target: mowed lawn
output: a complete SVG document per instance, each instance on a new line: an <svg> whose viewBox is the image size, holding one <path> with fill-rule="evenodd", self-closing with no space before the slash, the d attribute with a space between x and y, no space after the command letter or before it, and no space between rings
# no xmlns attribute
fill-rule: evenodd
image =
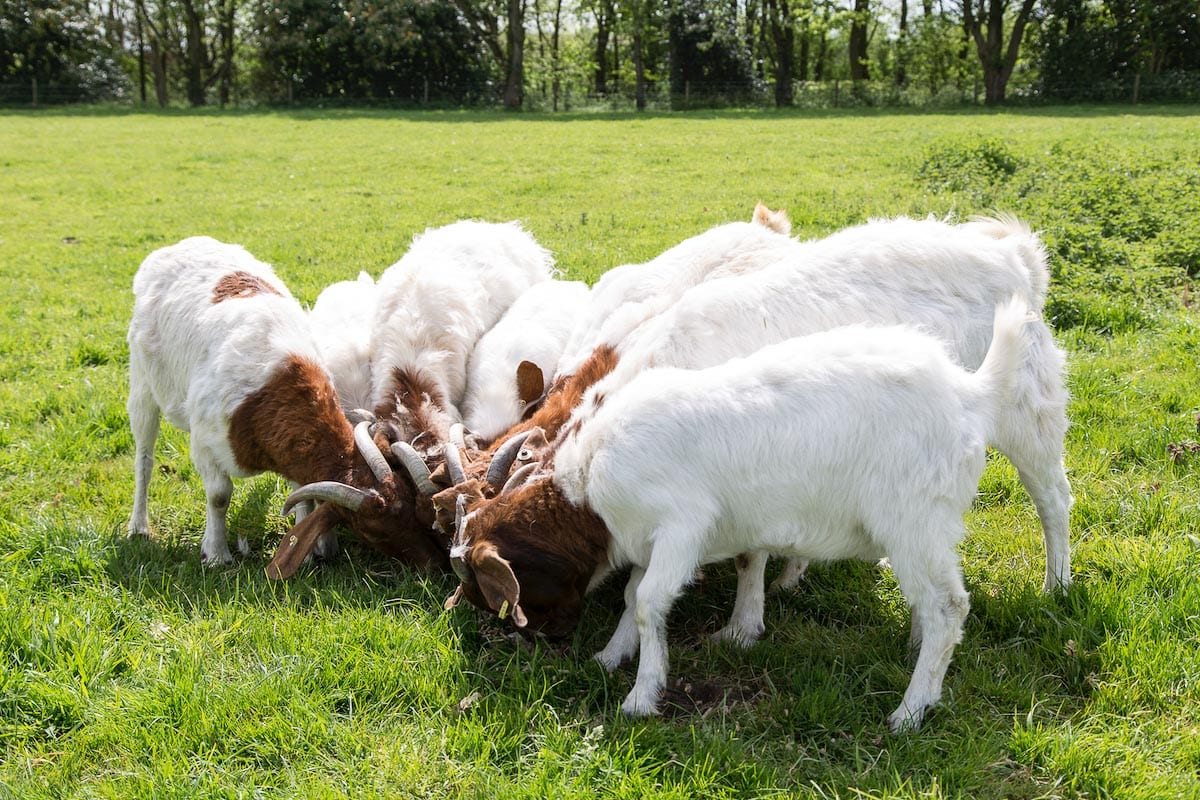
<svg viewBox="0 0 1200 800"><path fill-rule="evenodd" d="M356 112L136 113L103 109L0 113L0 798L469 797L1200 798L1200 320L1193 279L1200 270L1200 109L1183 107L1086 107L950 114L875 112L796 115L764 112L628 116ZM152 541L125 539L132 489L132 441L125 414L131 276L151 250L198 233L241 244L270 264L306 304L326 285L367 270L377 277L422 229L464 218L519 220L554 253L565 276L593 280L614 265L642 261L714 225L748 218L756 201L789 211L796 235L810 238L879 216L1016 212L1045 235L1054 274L1046 313L1069 356L1070 420L1066 459L1076 501L1072 514L1074 587L1063 597L1040 594L1044 559L1039 522L1010 464L992 456L961 548L972 610L946 679L944 700L915 735L890 737L884 720L908 684L908 612L890 574L869 563L818 564L796 592L768 596L765 639L748 651L709 641L732 609L734 570L718 564L678 602L671 618L671 688L661 719L628 721L617 710L635 675L628 665L609 676L592 660L620 614L620 578L593 593L577 634L565 644L528 646L466 607L442 612L453 578L415 574L349 542L341 559L277 585L262 571L287 523L278 515L287 486L270 474L237 483L229 521L253 549L230 568L202 569L203 491L188 457L187 435L164 424L151 496Z"/></svg>

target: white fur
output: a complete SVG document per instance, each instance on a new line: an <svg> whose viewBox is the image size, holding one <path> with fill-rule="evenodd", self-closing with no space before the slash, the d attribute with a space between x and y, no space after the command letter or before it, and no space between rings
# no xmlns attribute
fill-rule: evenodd
<svg viewBox="0 0 1200 800"><path fill-rule="evenodd" d="M310 324L325 364L331 375L340 405L344 411L371 407L371 377L369 359L371 333L376 301L375 281L364 270L354 281L342 281L330 285L321 292L309 313Z"/></svg>
<svg viewBox="0 0 1200 800"><path fill-rule="evenodd" d="M262 386L276 366L292 355L322 363L303 309L267 264L260 262L239 246L225 244L208 237L193 237L151 253L137 271L133 284L135 303L128 334L130 353L130 389L127 407L135 443L135 490L129 535L150 535L147 497L161 415L177 428L190 432L190 456L203 482L207 501L206 527L201 547L202 561L231 563L227 539L226 514L232 491L231 477L247 476L235 461L228 438L229 417L243 400ZM214 284L235 270L255 276L278 292L212 302Z"/></svg>
<svg viewBox="0 0 1200 800"><path fill-rule="evenodd" d="M994 306L1014 295L1040 313L1048 280L1044 253L1036 236L1014 220L984 220L956 226L935 220L894 219L858 226L814 242L796 243L784 257L751 273L708 280L690 289L669 308L628 335L621 346L621 358L614 372L596 385L576 413L585 419L597 397L610 397L648 367L667 366L694 369L715 365L785 339L855 322L915 324L944 341L957 362L971 369L981 364L991 338ZM1064 588L1070 583L1068 511L1072 500L1062 460L1067 397L1062 375L1064 358L1045 323L1039 319L1029 326L1027 351L1012 404L1006 406L989 442L1012 460L1041 517L1047 556L1044 589ZM748 568L739 567L739 587L734 616L719 636L747 645L762 633L764 554L756 554ZM785 579L797 580L804 567L794 561L785 572Z"/></svg>
<svg viewBox="0 0 1200 800"><path fill-rule="evenodd" d="M525 408L518 395L516 377L518 366L522 361L530 361L541 369L543 376L543 391L548 388L570 332L586 307L590 296L588 287L584 282L551 280L535 284L521 294L504 315L478 342L468 362L467 387L462 407L465 426L483 441L490 441L521 420Z"/></svg>
<svg viewBox="0 0 1200 800"><path fill-rule="evenodd" d="M584 360L600 345L616 346L640 324L665 310L689 289L707 279L750 272L774 260L793 247L794 241L767 225L755 222L737 222L718 226L678 244L646 263L622 265L609 270L593 285L591 300L567 342L557 370L558 375L572 375Z"/></svg>
<svg viewBox="0 0 1200 800"><path fill-rule="evenodd" d="M1016 298L995 311L995 336L979 370L972 375L954 364L938 341L909 327L846 327L790 340L706 370L651 369L608 398L558 450L553 479L572 503L589 505L603 520L611 534L608 568L634 564L625 612L609 644L596 657L611 670L641 649L637 681L622 706L631 716L654 713L667 671L665 621L672 603L701 564L759 550L811 559L888 559L913 613L913 632L921 647L911 683L889 721L894 732L915 728L940 695L942 681L969 606L955 550L985 462L985 443L1003 427L997 411L1008 403L1022 357L1028 308Z"/></svg>
<svg viewBox="0 0 1200 800"><path fill-rule="evenodd" d="M472 349L522 292L534 284L552 278L553 258L516 222L500 224L471 221L461 221L419 234L405 255L383 273L377 285L378 299L370 351L373 405L381 402L389 387L392 370L397 367L422 373L444 396L447 406L436 435L439 441L447 440L450 425L462 418L458 408L466 389L466 365Z"/></svg>

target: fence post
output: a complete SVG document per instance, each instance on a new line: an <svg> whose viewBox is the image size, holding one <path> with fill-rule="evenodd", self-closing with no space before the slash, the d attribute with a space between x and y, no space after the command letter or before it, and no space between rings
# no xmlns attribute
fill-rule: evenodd
<svg viewBox="0 0 1200 800"><path fill-rule="evenodd" d="M38 87L37 80L36 76L32 78L32 106L37 108L38 104Z"/></svg>
<svg viewBox="0 0 1200 800"><path fill-rule="evenodd" d="M1141 71L1141 69L1135 74L1135 78L1133 86L1132 104L1137 105L1139 102Z"/></svg>
<svg viewBox="0 0 1200 800"><path fill-rule="evenodd" d="M833 107L836 108L839 106L839 99L840 83L838 79L835 79L834 83L833 102Z"/></svg>

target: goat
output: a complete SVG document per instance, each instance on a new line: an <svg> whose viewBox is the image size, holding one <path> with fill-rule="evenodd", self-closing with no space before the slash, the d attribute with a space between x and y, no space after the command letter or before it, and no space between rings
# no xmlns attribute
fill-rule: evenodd
<svg viewBox="0 0 1200 800"><path fill-rule="evenodd" d="M599 346L619 346L626 336L644 322L665 310L690 288L708 279L751 272L794 246L789 236L791 226L784 211L772 211L760 203L755 208L751 222L738 222L721 225L685 240L645 263L620 265L604 273L593 287L589 304L569 337L557 369L557 375L570 375Z"/></svg>
<svg viewBox="0 0 1200 800"><path fill-rule="evenodd" d="M358 410L371 407L371 377L369 363L371 332L376 300L375 282L369 274L363 270L357 279L337 282L322 290L309 312L310 325L324 363L331 376L342 409L352 415Z"/></svg>
<svg viewBox="0 0 1200 800"><path fill-rule="evenodd" d="M969 605L955 548L986 461L986 443L1003 424L1001 411L1018 381L1031 313L1016 296L994 311L994 336L978 370L972 374L956 365L940 341L911 327L847 326L764 347L752 355L702 370L651 368L609 397L560 440L551 469L494 503L460 516L451 552L452 566L463 580L457 593L526 629L536 620L557 627L556 609L539 607L546 583L593 585L612 569L632 565L624 612L611 639L596 657L610 672L641 649L636 681L621 707L630 716L654 714L667 671L665 621L671 605L701 564L749 551L769 551L817 559L877 559L886 555L912 612L912 641L920 645L912 680L888 722L893 733L915 729L936 702ZM567 544L550 532L563 524L587 533L583 541Z"/></svg>
<svg viewBox="0 0 1200 800"><path fill-rule="evenodd" d="M1015 293L1040 314L1048 281L1043 247L1026 226L1013 219L979 219L962 225L902 218L862 225L798 247L789 257L749 275L707 282L692 289L665 313L641 327L626 340L621 363L596 391L598 397L615 390L644 369L658 365L695 369L719 364L729 358L749 354L761 346L836 325L858 322L915 324L944 340L957 362L972 369L981 363L991 335L991 314L996 304ZM1068 514L1072 498L1062 461L1067 395L1062 376L1064 358L1041 317L1029 329L1030 344L1013 405L1005 409L991 443L1013 462L1041 517L1046 553L1044 591L1064 589L1070 584ZM761 633L764 553L739 562L739 594L731 624L718 635L746 645ZM804 569L793 561L788 564L793 577Z"/></svg>
<svg viewBox="0 0 1200 800"><path fill-rule="evenodd" d="M407 487L416 509L407 524L416 526L392 534L404 540L418 535L444 541L444 536L434 529L435 513L430 498L438 491L426 461L441 457L453 425L462 420L458 410L465 388L467 360L478 339L492 327L520 294L534 284L551 279L553 258L516 223L495 224L475 221L461 221L419 234L403 257L384 272L376 285L376 307L371 331L369 364L372 383L371 423L376 446L400 460L412 486ZM286 578L314 546L316 538L286 539L292 545L267 567L272 574ZM301 486L296 495L337 503L339 495L323 493L318 487Z"/></svg>
<svg viewBox="0 0 1200 800"><path fill-rule="evenodd" d="M363 425L353 429L337 404L335 391L310 331L305 312L270 267L241 248L206 237L193 237L153 252L141 263L133 282L135 304L129 329L130 387L127 407L135 444L135 487L129 534L150 536L147 496L161 417L190 434L190 454L205 487L207 511L200 558L207 563L232 563L225 521L234 478L272 470L296 484L308 485L289 496L288 507L307 500L330 499L285 534L285 543L305 542L304 556L318 537L342 521L367 542L396 557L423 567L446 567L445 540L428 531L432 520L417 520L411 490L395 476ZM301 550L282 546L267 573L279 578L279 566L295 571Z"/></svg>
<svg viewBox="0 0 1200 800"><path fill-rule="evenodd" d="M1036 311L1041 308L1048 278L1039 241L1017 221L988 220L961 225L902 219L859 226L816 242L795 244L788 257L752 273L707 281L693 288L663 314L646 322L622 343L621 356L608 375L592 387L558 436L560 440L651 367L707 368L781 340L859 321L883 324L910 323L944 340L957 361L967 367L980 365L992 334L992 318L996 304L1015 294ZM1026 353L1012 403L1004 408L990 441L1013 461L1041 516L1047 553L1045 590L1066 586L1070 581L1067 515L1071 500L1062 460L1066 398L1062 377L1063 358L1043 320L1028 323ZM762 634L764 552L738 560L738 594L731 622L717 635L746 645ZM566 620L578 617L581 596L576 578L543 587L552 595L537 598L538 607L554 608L555 630L569 629ZM570 540L576 536L566 527L560 532Z"/></svg>
<svg viewBox="0 0 1200 800"><path fill-rule="evenodd" d="M496 324L479 339L468 360L466 392L462 405L463 418L466 428L480 440L490 442L523 419L545 395L570 331L589 299L589 289L584 282L551 280L536 283L519 296Z"/></svg>
<svg viewBox="0 0 1200 800"><path fill-rule="evenodd" d="M640 323L667 307L689 287L708 278L746 273L766 264L794 245L787 235L792 227L784 211L772 211L760 203L756 206L751 221L720 225L681 243L647 263L623 265L607 272L590 292L589 300L567 341L554 378L546 392L546 402L531 419L520 422L495 438L491 447L473 454L464 465L464 483L434 497L438 520L446 532L451 533L457 494L465 495L470 506L494 495L506 482L510 468L517 460L526 465L538 459L547 439L553 439L588 387L611 371L619 358L618 349L626 335ZM543 444L524 447L523 437L535 429L542 429L536 438Z"/></svg>
<svg viewBox="0 0 1200 800"><path fill-rule="evenodd" d="M426 455L434 455L448 439L451 425L462 420L459 408L466 390L468 358L481 336L491 329L520 294L535 284L552 278L553 258L516 223L496 224L468 220L429 230L415 238L406 255L384 272L378 283L378 302L371 344L372 400L376 416L397 425L400 440L413 442L419 437L429 437L422 445Z"/></svg>

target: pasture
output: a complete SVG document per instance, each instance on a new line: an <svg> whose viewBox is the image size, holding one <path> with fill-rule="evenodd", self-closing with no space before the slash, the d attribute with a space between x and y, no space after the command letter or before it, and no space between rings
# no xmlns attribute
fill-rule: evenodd
<svg viewBox="0 0 1200 800"><path fill-rule="evenodd" d="M0 797L356 798L461 797L1200 798L1200 326L1194 284L1200 265L1200 115L1192 108L1112 107L945 114L732 112L660 116L526 115L328 111L261 113L0 112ZM1073 587L1061 598L1040 594L1044 556L1037 517L1008 462L991 457L961 550L972 609L946 678L944 700L915 735L890 737L884 721L908 682L907 610L890 575L870 564L817 565L796 592L768 595L765 638L749 651L709 641L733 604L733 568L716 566L679 601L671 618L671 696L661 719L628 721L617 710L634 677L629 665L608 676L592 659L620 615L621 579L593 593L579 630L564 644L527 646L469 608L441 611L454 579L415 574L349 542L342 558L275 585L262 572L287 524L278 514L288 488L271 474L237 483L229 526L249 538L253 552L227 569L199 566L204 496L188 456L186 435L164 424L150 499L153 540L125 539L132 492L132 441L125 414L131 276L149 251L197 233L240 244L268 263L306 304L329 282L381 271L401 255L416 232L461 218L518 219L555 254L565 275L592 281L613 265L643 261L712 225L747 218L758 200L789 212L796 236L818 236L876 216L1016 212L1044 235L1054 273L1046 314L1069 358Z"/></svg>

